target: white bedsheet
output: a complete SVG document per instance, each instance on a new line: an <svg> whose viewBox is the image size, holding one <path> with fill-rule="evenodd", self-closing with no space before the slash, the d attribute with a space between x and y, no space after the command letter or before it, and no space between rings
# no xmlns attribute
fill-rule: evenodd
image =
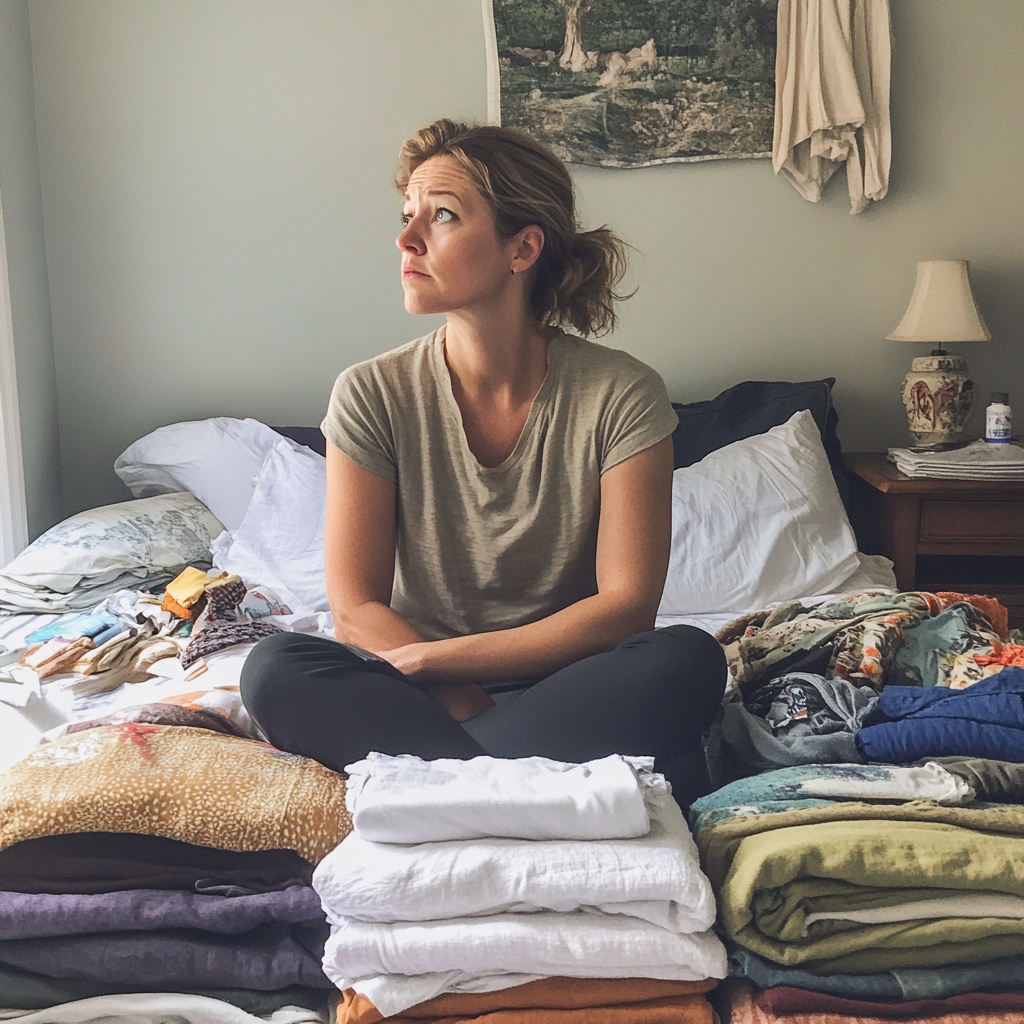
<svg viewBox="0 0 1024 1024"><path fill-rule="evenodd" d="M858 552L859 567L842 582L834 593L793 597L808 606L839 595L867 589L893 591L897 589L897 582L893 570L893 563L881 555L868 555ZM658 615L656 622L656 628L679 624L693 625L714 635L737 617L733 612L702 616L682 616Z"/></svg>
<svg viewBox="0 0 1024 1024"><path fill-rule="evenodd" d="M498 758L484 755L465 760L444 758L428 761L410 754L390 755L371 751L366 758L345 767L349 777L346 801L355 832L364 840L379 843L417 844L498 837L531 840L581 840L628 839L647 834L650 827L646 791L664 794L668 789L663 777L653 772L653 758L612 755L579 765L542 757Z"/></svg>
<svg viewBox="0 0 1024 1024"><path fill-rule="evenodd" d="M323 971L340 988L350 987L356 980L381 975L418 975L454 971L473 976L510 972L548 976L617 978L640 977L687 981L726 976L726 954L722 943L712 931L690 934L673 933L628 916L581 912L541 912L411 923L378 924L347 921L333 927L325 948Z"/></svg>
<svg viewBox="0 0 1024 1024"><path fill-rule="evenodd" d="M464 842L432 842L412 846L364 841L354 831L318 865L312 881L331 922L344 918L383 923L546 911L566 912L587 909L635 917L674 932L700 932L712 926L716 912L710 884L701 870L697 850L678 804L665 793L650 801L650 831L639 838L580 841L540 841L490 837Z"/></svg>

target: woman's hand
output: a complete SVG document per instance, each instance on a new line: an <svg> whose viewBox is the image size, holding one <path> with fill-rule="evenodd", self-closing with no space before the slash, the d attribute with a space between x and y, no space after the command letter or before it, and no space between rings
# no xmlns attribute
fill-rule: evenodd
<svg viewBox="0 0 1024 1024"><path fill-rule="evenodd" d="M410 643L391 650L380 652L378 656L387 661L405 675L411 681L416 683L436 681L430 677L428 665L430 643L425 641Z"/></svg>
<svg viewBox="0 0 1024 1024"><path fill-rule="evenodd" d="M379 654L382 658L397 668L415 685L447 710L457 722L462 722L493 706L494 702L479 684L471 682L452 682L445 679L442 673L431 666L431 655L437 648L433 642L416 642Z"/></svg>

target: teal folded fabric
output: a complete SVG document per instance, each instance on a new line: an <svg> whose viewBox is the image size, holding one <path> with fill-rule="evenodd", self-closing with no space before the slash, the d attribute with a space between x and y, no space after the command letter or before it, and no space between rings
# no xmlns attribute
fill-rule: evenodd
<svg viewBox="0 0 1024 1024"><path fill-rule="evenodd" d="M977 964L949 965L938 968L900 968L873 974L838 974L816 975L799 969L779 966L747 950L735 949L728 955L730 976L747 978L762 989L785 985L850 998L868 998L878 1000L910 1000L928 998L945 998L972 991L1014 991L1024 987L1024 956L1000 958Z"/></svg>

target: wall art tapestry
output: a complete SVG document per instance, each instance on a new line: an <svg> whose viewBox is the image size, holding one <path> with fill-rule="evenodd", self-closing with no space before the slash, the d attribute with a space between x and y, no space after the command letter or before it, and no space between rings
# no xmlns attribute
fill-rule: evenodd
<svg viewBox="0 0 1024 1024"><path fill-rule="evenodd" d="M771 156L774 108L777 0L483 0L485 28L488 37L489 121L525 130L552 147L565 162L623 168L715 159L766 157Z"/></svg>

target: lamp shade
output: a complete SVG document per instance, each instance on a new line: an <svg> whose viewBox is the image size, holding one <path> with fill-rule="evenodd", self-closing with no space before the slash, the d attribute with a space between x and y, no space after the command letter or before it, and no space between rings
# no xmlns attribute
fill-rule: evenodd
<svg viewBox="0 0 1024 1024"><path fill-rule="evenodd" d="M918 262L915 288L907 309L900 323L886 338L890 340L910 342L958 342L991 340L991 335L975 303L971 290L967 260L933 260Z"/></svg>

